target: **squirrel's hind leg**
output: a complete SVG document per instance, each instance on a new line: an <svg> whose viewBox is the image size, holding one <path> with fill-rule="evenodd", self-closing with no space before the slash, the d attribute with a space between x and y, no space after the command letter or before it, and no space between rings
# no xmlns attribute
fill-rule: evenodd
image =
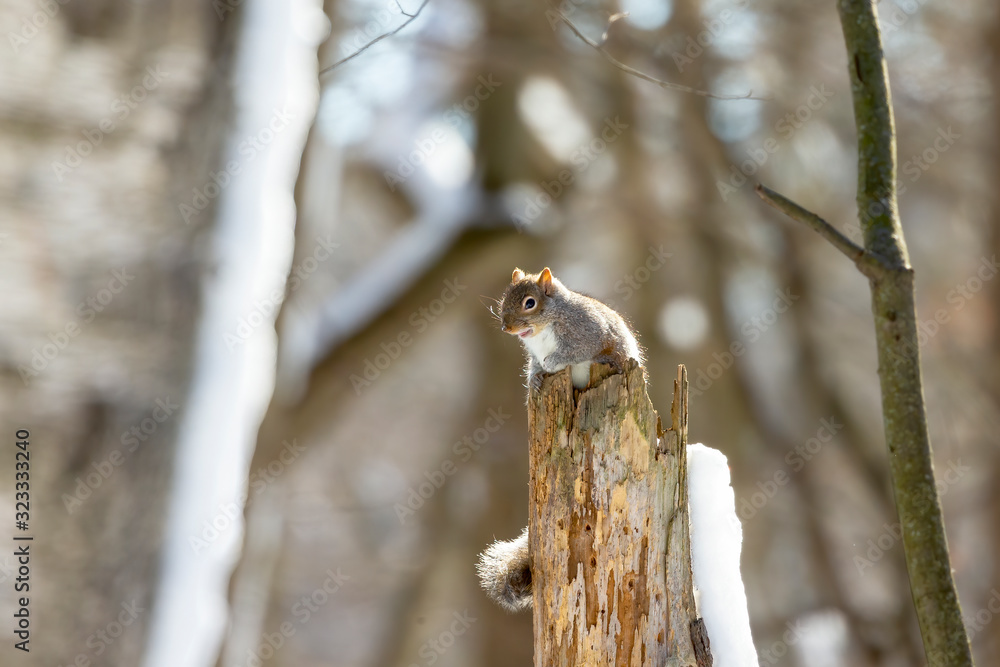
<svg viewBox="0 0 1000 667"><path fill-rule="evenodd" d="M626 357L622 352L616 350L615 346L610 344L594 357L594 363L609 364L616 372L623 372L625 367Z"/></svg>

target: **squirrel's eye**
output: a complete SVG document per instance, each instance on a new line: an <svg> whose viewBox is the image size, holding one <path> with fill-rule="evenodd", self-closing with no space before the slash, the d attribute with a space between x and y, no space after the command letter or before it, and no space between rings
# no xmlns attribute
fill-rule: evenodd
<svg viewBox="0 0 1000 667"><path fill-rule="evenodd" d="M522 305L524 310L529 310L533 309L536 305L536 300L531 296L525 298Z"/></svg>

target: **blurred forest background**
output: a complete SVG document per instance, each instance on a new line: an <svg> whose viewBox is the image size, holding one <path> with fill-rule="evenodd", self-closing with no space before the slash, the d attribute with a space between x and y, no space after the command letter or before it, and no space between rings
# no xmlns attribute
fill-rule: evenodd
<svg viewBox="0 0 1000 667"><path fill-rule="evenodd" d="M4 662L35 665L507 666L531 664L531 615L504 615L477 589L474 558L493 538L512 539L527 522L527 465L522 350L488 312L516 265L535 272L547 264L568 286L604 300L630 317L648 351L652 402L667 414L677 364L686 363L692 382L690 434L728 455L744 535L743 572L761 665L921 665L923 661L888 485L868 287L855 268L817 236L762 205L752 190L758 179L823 216L857 240L856 144L842 36L834 3L758 0L566 0L558 9L615 58L655 77L742 101L679 93L627 75L572 33L546 4L527 0L212 0L1 0L0 82L0 409L2 470L13 471L15 429L32 433L32 653L17 653L5 628ZM901 214L916 275L926 399L955 578L978 665L1000 664L1000 448L1000 321L998 317L1000 12L994 2L885 0L879 4L896 116ZM13 618L14 557L0 555L0 616ZM14 513L13 473L0 480L5 518ZM407 22L403 29L328 72L319 72Z"/></svg>

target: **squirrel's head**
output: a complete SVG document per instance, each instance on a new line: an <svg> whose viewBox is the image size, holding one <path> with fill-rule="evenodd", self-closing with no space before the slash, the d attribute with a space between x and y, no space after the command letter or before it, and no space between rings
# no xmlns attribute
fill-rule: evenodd
<svg viewBox="0 0 1000 667"><path fill-rule="evenodd" d="M538 274L526 274L518 268L514 269L510 284L506 289L500 303L501 322L503 331L524 338L534 335L545 325L544 314L548 300L558 288L558 282L552 275L550 269L546 267Z"/></svg>

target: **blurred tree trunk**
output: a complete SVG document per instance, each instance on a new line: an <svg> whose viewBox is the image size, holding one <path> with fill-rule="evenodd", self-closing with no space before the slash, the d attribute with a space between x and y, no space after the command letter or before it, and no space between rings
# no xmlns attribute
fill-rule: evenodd
<svg viewBox="0 0 1000 667"><path fill-rule="evenodd" d="M178 206L191 203L193 187L203 187L226 132L229 115L229 60L238 23L232 11L222 21L209 4L193 0L147 3L116 1L53 3L4 0L0 5L13 55L0 58L0 149L5 185L0 192L0 291L8 297L0 319L0 402L5 470L12 470L14 430L31 431L31 512L30 653L17 655L19 664L139 665L150 618L179 418L184 413L204 257L196 237L212 219L210 204L194 225L186 224ZM3 476L4 497L13 498L13 475Z"/></svg>

